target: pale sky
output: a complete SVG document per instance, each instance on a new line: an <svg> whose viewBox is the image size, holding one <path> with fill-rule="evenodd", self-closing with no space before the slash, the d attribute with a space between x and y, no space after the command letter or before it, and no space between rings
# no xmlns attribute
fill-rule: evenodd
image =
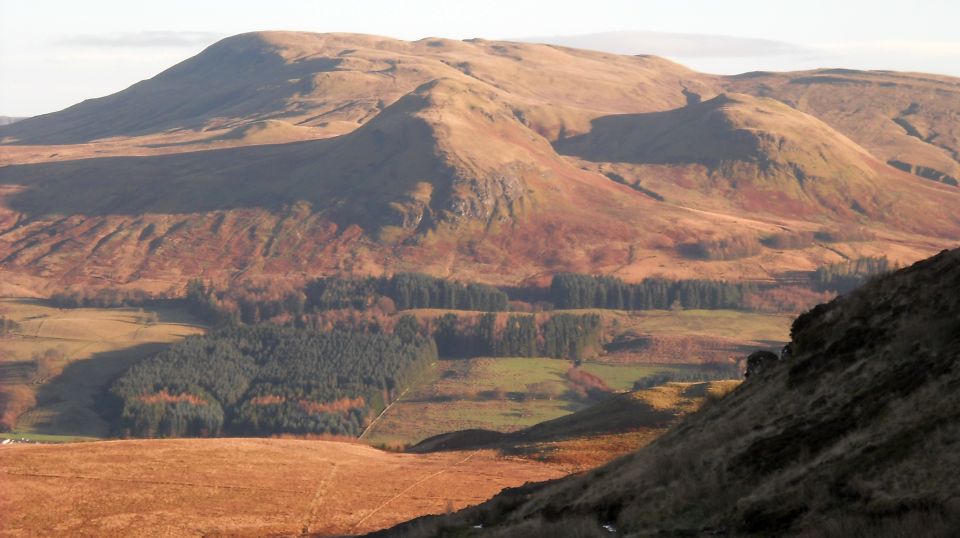
<svg viewBox="0 0 960 538"><path fill-rule="evenodd" d="M254 30L292 30L322 32L358 32L410 39L434 36L453 38L529 39L629 54L649 53L664 56L701 71L728 74L754 70L792 70L826 67L920 71L960 76L960 0L790 0L609 0L571 1L480 0L468 3L451 0L357 0L333 2L322 0L166 0L160 3L125 0L0 0L0 115L26 116L55 111L80 101L113 93L195 54L222 37Z"/></svg>

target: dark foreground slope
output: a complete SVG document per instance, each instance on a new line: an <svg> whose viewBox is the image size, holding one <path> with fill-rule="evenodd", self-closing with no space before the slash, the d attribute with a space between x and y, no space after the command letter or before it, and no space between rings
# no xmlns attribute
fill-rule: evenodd
<svg viewBox="0 0 960 538"><path fill-rule="evenodd" d="M960 529L960 450L960 249L946 252L882 278L799 317L792 328L792 357L769 366L722 400L693 415L645 449L589 473L508 491L480 506L448 516L418 520L386 532L390 536L466 536L611 535L600 525L610 525L622 536L724 534L728 535L879 536L956 536Z"/></svg>

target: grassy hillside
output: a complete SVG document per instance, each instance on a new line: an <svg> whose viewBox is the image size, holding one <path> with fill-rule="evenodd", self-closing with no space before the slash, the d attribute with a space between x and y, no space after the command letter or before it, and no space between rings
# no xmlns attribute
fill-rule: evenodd
<svg viewBox="0 0 960 538"><path fill-rule="evenodd" d="M862 117L855 104L864 74L843 75L857 84L832 84L833 101L795 99L774 76L770 84L700 74L659 58L613 55L544 45L435 39L409 42L362 35L261 32L230 37L154 77L119 93L0 128L4 148L0 173L0 265L10 276L2 285L15 293L44 293L66 284L100 285L106 281L163 294L177 293L192 276L227 282L240 277L297 280L320 274L379 274L413 269L447 277L515 285L562 271L615 274L633 282L649 276L766 280L848 258L885 254L901 262L925 257L960 236L960 217L948 208L960 204L960 190L925 169L950 170L942 161L899 148L918 144L944 158L956 158L949 121L954 79L891 75L876 85L895 89L894 93L870 89L871 110L904 107L889 124L916 134L876 141L851 120L833 121L837 116ZM868 229L856 238L806 242L799 248L782 249L764 239L778 235L805 237L835 229ZM901 103L916 94L916 107Z"/></svg>
<svg viewBox="0 0 960 538"><path fill-rule="evenodd" d="M9 336L0 337L0 388L5 396L2 410L8 427L21 434L68 434L94 437L108 435L108 426L94 410L94 397L111 381L131 365L189 335L202 333L205 329L199 321L180 308L161 306L139 308L101 308L58 309L45 302L27 299L1 299L0 305L3 315L19 323L19 329Z"/></svg>
<svg viewBox="0 0 960 538"><path fill-rule="evenodd" d="M652 388L616 395L578 411L519 430L508 432L474 429L438 435L424 440L409 449L417 453L478 448L495 448L506 454L567 465L574 471L589 469L645 446L661 435L680 418L722 397L738 385L738 380L695 383L668 383Z"/></svg>
<svg viewBox="0 0 960 538"><path fill-rule="evenodd" d="M485 500L503 488L561 476L558 466L499 457L489 451L419 455L385 453L359 444L283 439L207 439L91 442L66 445L0 445L0 518L5 536L65 535L127 536L145 533L168 536L193 536L212 533L231 536L298 535L350 535L375 530L418 515L442 513Z"/></svg>
<svg viewBox="0 0 960 538"><path fill-rule="evenodd" d="M621 533L683 535L712 532L757 536L784 535L821 536L953 536L960 525L953 477L960 471L955 444L960 428L957 393L960 334L960 302L952 291L960 287L960 251L954 249L887 276L798 317L792 328L792 352L786 360L771 361L725 398L688 418L648 447L591 472L559 481L512 490L485 504L446 518L419 521L386 534L400 536L478 536L470 527L482 522L485 536L510 536L519 533L547 535L560 529L581 529L584 536L603 535L602 525L611 525Z"/></svg>
<svg viewBox="0 0 960 538"><path fill-rule="evenodd" d="M568 375L573 363L566 360L542 358L482 358L440 361L420 382L390 407L364 435L363 439L375 445L402 446L415 444L426 438L459 430L478 429L506 432L516 431L588 408L602 395L586 396L583 386ZM697 375L703 368L695 364L606 364L587 361L579 369L596 376L609 392L630 390L636 382L662 374Z"/></svg>
<svg viewBox="0 0 960 538"><path fill-rule="evenodd" d="M816 116L843 133L885 162L899 163L913 173L926 179L954 185L960 176L960 114L955 105L960 95L960 86L955 78L927 74L880 71L860 71L845 69L826 69L795 73L751 73L728 78L724 84L734 90L778 99L799 110Z"/></svg>

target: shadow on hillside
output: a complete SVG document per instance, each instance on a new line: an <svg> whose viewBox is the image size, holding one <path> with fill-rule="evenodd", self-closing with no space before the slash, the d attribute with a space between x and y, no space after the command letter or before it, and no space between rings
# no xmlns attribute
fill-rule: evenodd
<svg viewBox="0 0 960 538"><path fill-rule="evenodd" d="M379 117L348 134L327 139L189 152L170 155L126 157L106 157L0 167L0 185L23 186L3 198L7 207L31 216L79 215L90 216L160 214L192 214L223 210L255 208L278 211L303 201L326 219L342 226L357 224L368 229L404 224L405 214L396 208L397 202L404 203L417 181L432 180L437 187L433 201L447 197L450 186L443 181L453 176L434 151L431 127L423 120L406 114L411 102L402 101L383 123Z"/></svg>
<svg viewBox="0 0 960 538"><path fill-rule="evenodd" d="M0 128L0 139L7 137L16 139L15 145L56 144L77 144L110 137L154 134L170 129L201 128L208 120L219 117L242 117L257 113L278 111L273 117L282 117L290 98L311 90L314 74L337 70L344 59L323 57L288 62L278 55L266 50L234 50L230 47L212 48L161 73L154 78L140 82L116 94L84 101L59 112L26 119Z"/></svg>
<svg viewBox="0 0 960 538"><path fill-rule="evenodd" d="M0 184L24 186L23 190L8 196L5 203L12 209L34 215L75 214L92 216L115 215L135 215L147 212L179 214L250 207L277 208L301 198L288 172L309 164L328 151L334 140L322 140L284 144L211 150L159 156L111 157L0 167ZM323 197L315 196L310 202L320 202Z"/></svg>
<svg viewBox="0 0 960 538"><path fill-rule="evenodd" d="M40 417L31 425L34 433L61 435L74 435L100 437L109 435L109 424L97 411L97 399L115 379L133 365L165 348L170 344L156 343L147 343L120 350L96 353L91 358L70 363L59 376L40 386L37 392L37 406L29 412Z"/></svg>
<svg viewBox="0 0 960 538"><path fill-rule="evenodd" d="M714 167L722 160L753 158L756 152L751 134L734 128L723 108L735 100L722 95L709 100L670 110L657 112L603 116L591 121L591 130L587 133L558 140L553 145L555 151L562 155L577 157L592 162L616 162L638 164L680 165L699 164Z"/></svg>

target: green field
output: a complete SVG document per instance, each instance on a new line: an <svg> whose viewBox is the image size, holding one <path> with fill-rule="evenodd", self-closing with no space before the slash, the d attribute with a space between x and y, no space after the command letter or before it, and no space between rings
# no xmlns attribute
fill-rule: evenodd
<svg viewBox="0 0 960 538"><path fill-rule="evenodd" d="M642 364L616 365L591 362L584 362L582 366L583 370L599 377L614 391L628 391L633 389L635 382L651 376L670 373L682 374L696 372L700 369L697 365L676 365Z"/></svg>
<svg viewBox="0 0 960 538"><path fill-rule="evenodd" d="M477 428L501 431L515 431L586 408L593 402L579 398L564 375L573 364L567 360L543 358L481 358L440 361L371 427L364 439L372 444L394 446L413 444L427 437L458 430ZM585 362L581 368L599 377L613 389L621 391L631 389L634 382L649 376L672 371L680 373L698 369L693 365L613 365ZM533 391L551 396L534 399L524 397Z"/></svg>
<svg viewBox="0 0 960 538"><path fill-rule="evenodd" d="M94 412L94 398L106 384L131 365L187 335L201 333L205 328L195 319L178 307L95 309L57 309L42 301L23 299L0 299L0 312L21 324L16 334L0 339L0 389L24 392L34 401L16 422L14 436L41 435L76 437L102 437L108 434L108 425ZM407 445L436 434L471 428L513 431L574 412L589 405L565 377L571 361L545 358L482 358L439 361L372 426L364 439L374 444ZM607 340L627 332L671 338L695 337L738 342L773 342L786 340L791 318L785 316L726 311L601 311ZM694 364L660 364L658 355L649 360L611 361L606 357L584 362L581 369L602 379L614 391L630 390L636 381L669 372L683 374L700 369ZM37 366L33 358L55 349L55 359L45 375Z"/></svg>
<svg viewBox="0 0 960 538"><path fill-rule="evenodd" d="M108 435L108 426L94 410L94 398L106 384L134 363L189 335L202 333L205 329L195 318L178 306L162 305L145 308L93 308L59 309L43 301L28 299L0 299L0 314L18 322L21 328L13 334L0 339L0 390L5 391L7 406L28 407L17 419L14 430L18 436L37 435L100 437ZM41 365L35 358L48 355Z"/></svg>
<svg viewBox="0 0 960 538"><path fill-rule="evenodd" d="M791 314L777 314L746 312L730 310L649 310L632 312L617 312L611 316L609 326L613 329L625 330L632 329L658 335L673 335L696 336L745 341L789 341L789 330L795 316Z"/></svg>
<svg viewBox="0 0 960 538"><path fill-rule="evenodd" d="M75 436L67 435L58 435L40 434L20 432L10 432L0 433L0 439L25 439L42 443L66 443L90 441L98 440L100 438L92 437Z"/></svg>

